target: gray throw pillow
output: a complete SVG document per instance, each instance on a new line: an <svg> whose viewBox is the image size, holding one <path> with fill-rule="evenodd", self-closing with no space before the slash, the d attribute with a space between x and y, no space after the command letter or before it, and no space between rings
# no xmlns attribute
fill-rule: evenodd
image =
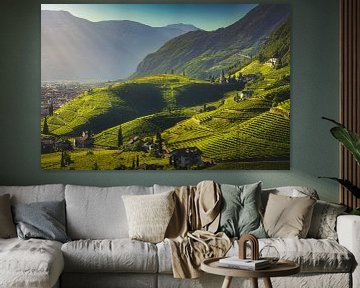
<svg viewBox="0 0 360 288"><path fill-rule="evenodd" d="M347 208L346 206L327 202L318 200L315 205L313 212L312 217L310 228L308 234L308 238L323 239L328 239L337 240L336 221L337 217L345 212Z"/></svg>
<svg viewBox="0 0 360 288"><path fill-rule="evenodd" d="M63 243L71 240L70 239L65 232L65 201L51 201L47 202L36 202L28 204L17 204L13 206L13 213L18 235L19 238L26 239L35 238L58 241Z"/></svg>
<svg viewBox="0 0 360 288"><path fill-rule="evenodd" d="M221 185L221 190L223 199L220 219L219 231L225 232L230 237L239 237L244 234L252 234L258 238L266 238L266 234L262 224L260 213L261 182L240 186L224 184Z"/></svg>
<svg viewBox="0 0 360 288"><path fill-rule="evenodd" d="M0 196L0 238L11 238L16 237L16 231L12 216L11 211L10 197L8 193L4 195Z"/></svg>

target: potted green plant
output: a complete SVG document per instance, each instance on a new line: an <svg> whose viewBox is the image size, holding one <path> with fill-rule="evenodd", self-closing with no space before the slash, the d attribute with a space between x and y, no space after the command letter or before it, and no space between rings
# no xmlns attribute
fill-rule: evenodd
<svg viewBox="0 0 360 288"><path fill-rule="evenodd" d="M360 136L354 132L349 130L342 124L332 119L325 117L321 118L336 124L336 126L331 128L330 131L334 138L335 138L344 145L344 147L350 151L359 166L360 164ZM333 180L338 182L353 194L356 198L360 198L360 188L353 184L350 180L346 179L342 179L334 177L318 177L321 178L325 178ZM358 208L353 209L352 214L360 215L360 207L356 207Z"/></svg>

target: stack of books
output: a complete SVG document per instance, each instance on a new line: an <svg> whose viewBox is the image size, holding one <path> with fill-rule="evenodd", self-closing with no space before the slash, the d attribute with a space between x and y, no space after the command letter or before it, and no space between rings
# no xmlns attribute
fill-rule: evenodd
<svg viewBox="0 0 360 288"><path fill-rule="evenodd" d="M269 260L265 259L256 260L246 259L241 259L237 256L232 257L219 259L219 266L231 268L243 269L250 270L258 270L267 268L271 266L271 262Z"/></svg>

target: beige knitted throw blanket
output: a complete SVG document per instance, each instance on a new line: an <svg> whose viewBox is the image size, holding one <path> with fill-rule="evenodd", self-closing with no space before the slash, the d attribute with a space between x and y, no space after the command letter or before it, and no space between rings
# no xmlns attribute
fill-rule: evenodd
<svg viewBox="0 0 360 288"><path fill-rule="evenodd" d="M195 187L186 186L178 187L175 191L175 211L166 231L165 236L170 245L172 253L172 264L173 274L175 278L199 278L202 274L200 268L201 262L206 259L214 257L220 257L224 256L231 246L231 242L224 232L220 232L216 233L219 223L221 204L221 191L219 185L212 181L202 181Z"/></svg>

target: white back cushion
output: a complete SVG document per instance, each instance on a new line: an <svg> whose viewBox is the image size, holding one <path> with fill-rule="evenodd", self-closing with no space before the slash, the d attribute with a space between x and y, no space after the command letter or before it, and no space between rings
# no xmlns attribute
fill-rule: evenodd
<svg viewBox="0 0 360 288"><path fill-rule="evenodd" d="M320 198L319 197L315 189L309 187L299 186L286 186L282 187L277 187L273 188L263 189L261 195L261 200L262 210L265 211L266 206L269 196L269 194L281 195L281 196L302 197L309 196L314 198L318 200Z"/></svg>
<svg viewBox="0 0 360 288"><path fill-rule="evenodd" d="M67 223L67 231L70 238L75 239L105 239L128 238L128 227L125 209L122 199L122 195L136 195L153 194L153 187L133 186L102 187L66 185L65 192Z"/></svg>
<svg viewBox="0 0 360 288"><path fill-rule="evenodd" d="M64 193L65 185L61 184L48 184L44 185L24 186L0 186L0 195L10 194L11 198L11 204L23 203L27 203L47 201L59 201L64 200Z"/></svg>
<svg viewBox="0 0 360 288"><path fill-rule="evenodd" d="M176 189L176 186L172 186L162 185L155 184L153 185L154 193L155 194L164 193L168 192L173 191Z"/></svg>

